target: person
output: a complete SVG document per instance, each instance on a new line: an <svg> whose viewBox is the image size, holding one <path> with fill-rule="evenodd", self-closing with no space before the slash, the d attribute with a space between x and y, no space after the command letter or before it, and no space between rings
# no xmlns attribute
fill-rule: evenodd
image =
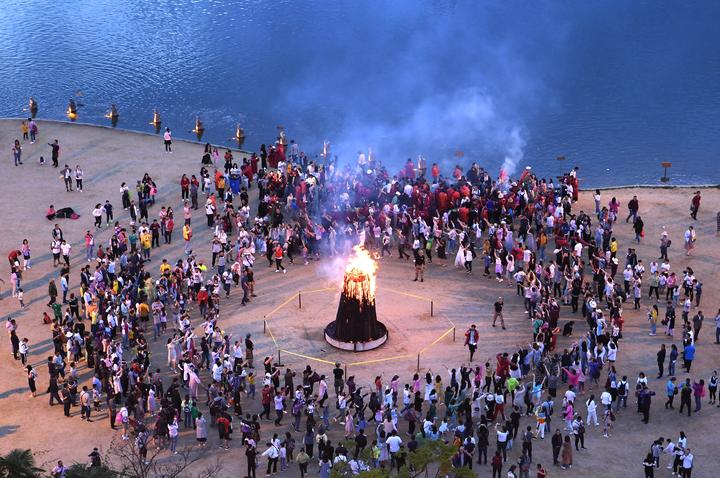
<svg viewBox="0 0 720 478"><path fill-rule="evenodd" d="M55 168L59 167L59 153L60 149L59 142L56 138L52 143L48 143L48 146L52 147L51 148L51 156L53 164Z"/></svg>
<svg viewBox="0 0 720 478"><path fill-rule="evenodd" d="M644 223L641 217L639 215L634 219L633 228L633 229L635 233L635 238L637 242L637 243L641 243L641 239L644 235Z"/></svg>
<svg viewBox="0 0 720 478"><path fill-rule="evenodd" d="M643 461L644 472L645 474L645 478L654 478L654 474L655 462L652 453L648 453Z"/></svg>
<svg viewBox="0 0 720 478"><path fill-rule="evenodd" d="M692 474L692 471L694 463L694 456L691 452L691 448L686 448L682 457L682 465L681 474L682 478L691 478Z"/></svg>
<svg viewBox="0 0 720 478"><path fill-rule="evenodd" d="M573 458L573 454L570 436L566 435L563 442L562 449L562 457L561 468L564 469L572 468Z"/></svg>
<svg viewBox="0 0 720 478"><path fill-rule="evenodd" d="M667 231L663 230L660 241L660 255L659 259L667 261L669 260L668 255L668 250L672 243L672 242L669 238Z"/></svg>
<svg viewBox="0 0 720 478"><path fill-rule="evenodd" d="M66 478L66 474L68 469L64 466L63 461L59 460L56 465L51 471L51 477L54 478Z"/></svg>
<svg viewBox="0 0 720 478"><path fill-rule="evenodd" d="M87 420L88 422L92 422L91 417L91 407L92 397L89 391L87 386L83 386L82 391L80 395L81 418Z"/></svg>
<svg viewBox="0 0 720 478"><path fill-rule="evenodd" d="M498 297L498 300L494 304L494 310L492 326L495 328L497 319L499 318L502 329L506 330L504 321L503 312L504 302L502 297Z"/></svg>
<svg viewBox="0 0 720 478"><path fill-rule="evenodd" d="M501 476L502 472L503 458L499 449L495 453L491 459L492 473L492 478L502 478Z"/></svg>
<svg viewBox="0 0 720 478"><path fill-rule="evenodd" d="M99 449L95 447L92 451L88 456L90 459L90 467L100 467L101 465L101 456L98 450Z"/></svg>
<svg viewBox="0 0 720 478"><path fill-rule="evenodd" d="M701 197L701 191L697 190L699 191L695 191L694 195L691 200L691 205L690 207L691 213L690 215L693 220L697 220L697 215L700 207Z"/></svg>
<svg viewBox="0 0 720 478"><path fill-rule="evenodd" d="M690 256L693 249L694 249L696 240L696 233L693 226L688 226L688 229L685 231L684 236L686 256Z"/></svg>
<svg viewBox="0 0 720 478"><path fill-rule="evenodd" d="M301 447L299 452L295 459L298 464L299 469L301 478L303 478L307 475L308 471L308 464L310 460L310 456L306 452L304 447Z"/></svg>
<svg viewBox="0 0 720 478"><path fill-rule="evenodd" d="M218 432L221 444L220 446L227 450L229 449L230 436L231 432L231 425L229 415L225 414L221 414L216 421ZM279 451L278 454L279 457Z"/></svg>
<svg viewBox="0 0 720 478"><path fill-rule="evenodd" d="M76 167L74 174L75 179L76 183L76 188L79 192L83 192L83 179L84 175L83 171L78 164Z"/></svg>
<svg viewBox="0 0 720 478"><path fill-rule="evenodd" d="M551 439L552 450L553 456L553 465L560 465L559 458L563 445L563 437L560 429L556 429L556 430Z"/></svg>
<svg viewBox="0 0 720 478"><path fill-rule="evenodd" d="M633 225L636 220L637 215L639 210L639 203L638 199L635 194L632 199L628 203L627 208L628 206L629 213L626 219L627 224L632 217L633 220Z"/></svg>
<svg viewBox="0 0 720 478"><path fill-rule="evenodd" d="M170 129L168 126L165 131L163 136L164 140L165 152L168 153L172 154L172 138Z"/></svg>
<svg viewBox="0 0 720 478"><path fill-rule="evenodd" d="M254 440L248 439L246 437L245 442L246 447L245 451L245 455L247 460L247 478L256 478L257 456L257 451Z"/></svg>
<svg viewBox="0 0 720 478"><path fill-rule="evenodd" d="M202 447L206 446L208 433L207 430L207 421L203 416L202 412L198 412L197 416L195 419L196 442L198 442L198 446Z"/></svg>
<svg viewBox="0 0 720 478"><path fill-rule="evenodd" d="M694 413L698 413L701 409L702 399L705 395L705 383L704 379L700 379L699 382L693 382L693 393L695 400L695 408Z"/></svg>
<svg viewBox="0 0 720 478"><path fill-rule="evenodd" d="M284 253L283 247L277 242L273 254L276 268L275 272L279 272L282 270L283 274L286 274L287 272L286 268L282 264L283 257Z"/></svg>
<svg viewBox="0 0 720 478"><path fill-rule="evenodd" d="M392 430L389 437L386 439L386 443L387 449L390 455L391 464L389 469L396 468L399 473L400 467L398 461L398 455L400 451L401 446L403 442L401 438L397 434L396 430Z"/></svg>
<svg viewBox="0 0 720 478"><path fill-rule="evenodd" d="M692 320L693 330L694 334L693 335L693 339L696 343L699 339L699 335L704 319L704 315L702 311L703 310L699 310Z"/></svg>
<svg viewBox="0 0 720 478"><path fill-rule="evenodd" d="M695 356L695 344L691 341L684 346L683 353L684 368L686 369L686 373L690 373L691 366Z"/></svg>
<svg viewBox="0 0 720 478"><path fill-rule="evenodd" d="M277 473L277 465L279 458L279 449L275 444L271 442L266 442L267 449L260 455L267 458L267 463L266 476L270 476L272 470L272 474Z"/></svg>
<svg viewBox="0 0 720 478"><path fill-rule="evenodd" d="M708 404L715 404L717 399L718 378L718 374L716 370L714 370L708 381L708 389L709 399Z"/></svg>
<svg viewBox="0 0 720 478"><path fill-rule="evenodd" d="M176 449L178 441L179 435L179 429L178 420L176 416L172 422L167 425L168 430L168 434L170 441L170 450L173 455L178 454Z"/></svg>
<svg viewBox="0 0 720 478"><path fill-rule="evenodd" d="M415 275L414 282L420 280L420 282L424 282L425 257L425 255L421 253L419 248L413 248L413 252L415 269Z"/></svg>
<svg viewBox="0 0 720 478"><path fill-rule="evenodd" d="M658 379L663 377L664 369L664 365L666 357L666 348L665 344L661 344L660 348L656 355L656 357L658 368Z"/></svg>
<svg viewBox="0 0 720 478"><path fill-rule="evenodd" d="M638 400L640 411L643 415L643 423L647 424L649 421L649 415L651 404L651 399L655 392L649 389L645 383L643 383L640 390L638 392Z"/></svg>
<svg viewBox="0 0 720 478"><path fill-rule="evenodd" d="M687 378L684 384L680 388L680 406L679 413L682 414L685 407L687 407L687 413L688 417L691 416L691 399L693 392L692 386L690 382L690 378Z"/></svg>
<svg viewBox="0 0 720 478"><path fill-rule="evenodd" d="M184 250L186 255L190 255L192 251L190 247L190 243L192 236L192 230L189 224L186 223L182 229L182 233L184 241Z"/></svg>
<svg viewBox="0 0 720 478"><path fill-rule="evenodd" d="M27 365L26 370L28 381L28 385L30 392L30 396L34 399L37 395L36 390L37 392L36 383L37 377L37 373L31 365Z"/></svg>
<svg viewBox="0 0 720 478"><path fill-rule="evenodd" d="M16 166L21 165L23 164L21 160L22 148L19 140L15 139L13 144L12 153L13 151L14 165Z"/></svg>
<svg viewBox="0 0 720 478"><path fill-rule="evenodd" d="M472 324L465 334L465 345L468 347L470 355L470 362L472 362L476 350L479 342L479 334L475 324Z"/></svg>
<svg viewBox="0 0 720 478"><path fill-rule="evenodd" d="M585 426L582 418L580 415L576 415L572 423L573 434L575 435L575 447L576 451L579 451L578 444L585 450L584 442L585 430Z"/></svg>

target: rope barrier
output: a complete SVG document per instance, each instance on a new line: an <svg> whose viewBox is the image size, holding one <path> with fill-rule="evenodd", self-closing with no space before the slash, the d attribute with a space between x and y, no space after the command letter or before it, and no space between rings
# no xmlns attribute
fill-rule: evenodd
<svg viewBox="0 0 720 478"><path fill-rule="evenodd" d="M333 365L337 362L334 362L306 355L293 352L283 349L278 349L281 351L288 354L315 361L332 365Z"/></svg>
<svg viewBox="0 0 720 478"><path fill-rule="evenodd" d="M266 329L275 345L276 349L278 346L277 342L276 340L269 326L266 321Z"/></svg>
<svg viewBox="0 0 720 478"><path fill-rule="evenodd" d="M409 354L405 354L407 355L403 355L397 356L384 358L365 361L355 362L347 364L349 366L356 366L369 364L374 363L384 362L398 359L402 359L407 358L412 356Z"/></svg>
<svg viewBox="0 0 720 478"><path fill-rule="evenodd" d="M336 291L336 287L328 287L326 288L300 291L287 298L284 302L277 306L264 317L263 323L265 331L269 334L279 354L281 352L304 359L326 364L333 365L341 360L332 361L295 352L280 348L277 341L269 325L269 317L297 298L300 302L302 293L306 294L319 292ZM376 359L345 363L345 367L359 366L399 360L410 358L416 356L415 352L410 354L406 354ZM423 354L451 333L455 333L456 328L454 322L444 315L440 315L452 326L424 348L417 352L418 368L421 355ZM383 289L393 293L410 297L431 303L431 315L433 315L434 301L433 299L384 287ZM278 355L278 362L281 360Z"/></svg>
<svg viewBox="0 0 720 478"><path fill-rule="evenodd" d="M432 299L427 297L420 296L400 291L386 287L383 287L382 290L385 291L389 291L398 294L403 295L425 301L432 302Z"/></svg>
<svg viewBox="0 0 720 478"><path fill-rule="evenodd" d="M326 291L339 290L335 287L328 287L326 288L310 290L302 290L302 292L307 294L308 293L324 292Z"/></svg>
<svg viewBox="0 0 720 478"><path fill-rule="evenodd" d="M454 327L452 327L445 332L439 337L432 342L432 343L425 347L425 348L421 349L419 353L422 354L431 347L438 343L441 340L449 334L454 331Z"/></svg>
<svg viewBox="0 0 720 478"><path fill-rule="evenodd" d="M295 299L298 295L298 293L296 293L291 296L285 301L270 312L264 316L267 318L282 308L291 301Z"/></svg>

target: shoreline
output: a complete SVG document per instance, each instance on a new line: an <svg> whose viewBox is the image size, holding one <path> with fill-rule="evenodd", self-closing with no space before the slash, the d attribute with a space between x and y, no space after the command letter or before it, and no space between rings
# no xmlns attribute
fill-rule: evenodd
<svg viewBox="0 0 720 478"><path fill-rule="evenodd" d="M641 184L624 184L608 186L594 187L581 187L579 191L593 191L597 189L604 191L620 189L631 189L635 188L650 189L654 188L661 189L696 188L705 189L720 188L720 183L707 183L673 184L661 183L657 184L647 183ZM161 137L161 133L154 133L132 129L84 122L52 119L34 118L38 121L51 123L61 125L74 125L93 128L100 128L104 130L117 131L124 133L132 133L146 136L157 137ZM236 147L231 147L224 145L210 143L211 145L219 148L228 149L249 155L253 152ZM204 146L207 142L182 138L173 137L173 141L182 142ZM0 122L22 121L28 119L25 117L0 117Z"/></svg>
<svg viewBox="0 0 720 478"><path fill-rule="evenodd" d="M162 130L158 133L154 133L119 127L76 121L37 118L36 116L35 120L39 122L44 122L62 125L75 125L93 128L100 128L105 130L116 131L154 137L162 139ZM250 156L253 152L236 147L232 147L219 144L209 143L214 147L236 151ZM209 142L173 137L173 142L183 142L203 146ZM27 117L0 117L0 122L22 121L27 120Z"/></svg>

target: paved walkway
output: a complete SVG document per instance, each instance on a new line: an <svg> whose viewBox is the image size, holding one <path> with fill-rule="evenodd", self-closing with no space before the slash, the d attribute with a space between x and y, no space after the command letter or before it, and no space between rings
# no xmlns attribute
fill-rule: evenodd
<svg viewBox="0 0 720 478"><path fill-rule="evenodd" d="M10 142L20 135L18 121L0 121L0 140L8 175L0 191L3 207L0 252L6 254L28 237L32 248L34 267L24 275L27 308L20 312L17 301L9 296L8 264L0 266L0 275L4 280L0 314L3 323L9 315L17 319L21 336L31 339L31 363L39 365L39 389L43 392L48 380L43 361L52 350L49 328L40 321L47 299L47 280L58 277L49 253L51 223L43 217L48 206L75 208L81 219L58 221L73 244L71 287L78 287L77 266L83 262L84 250L80 240L92 224L91 210L95 204L110 199L121 222L129 221L121 207L119 187L123 181L132 186L147 171L160 187L158 202L151 215L163 204L180 210L179 178L182 173L198 174L203 146L176 141L173 155L165 154L160 137L78 125L39 122L40 134L37 144L24 143L23 166L13 167ZM480 360L528 343L530 328L514 288L484 278L477 272L470 276L452 266L430 265L424 283L412 283L412 266L393 257L381 259L378 280L379 316L391 329L391 339L381 350L360 356L335 351L321 340L321 329L334 318L337 303L331 292L324 296L303 295L304 309L298 312L294 303L269 320L283 347L330 361L347 362L399 355L411 355L398 361L350 368L361 383L368 383L376 374L409 376L416 368L416 351L424 347L436 331L446 330L445 318L457 324L457 342L449 334L421 358L421 368L442 374L468 357L461 338L469 323L478 323L481 337ZM720 240L715 235L715 208L720 204L720 190L703 190L703 206L697 221L698 243L694 256L687 258L682 254L682 234L688 222L689 189L603 191L605 203L615 193L624 206L633 194L638 194L646 227L646 240L636 248L645 263L657 255L657 244L662 226L666 226L674 243L670 254L674 271L690 265L705 284L703 306L707 318L692 376L707 379L718 363L719 346L712 345L713 318L719 305L720 287L716 272L720 261ZM32 447L41 463L50 463L58 459L84 461L95 444L105 451L113 436L104 413L93 423L82 422L76 417L64 418L59 407L48 408L46 395L28 399L25 375L9 354L8 336L2 333L0 362L6 372L0 375L0 451L16 447ZM575 455L575 469L585 476L641 476L641 463L653 438L661 436L677 438L679 430L685 430L697 461L696 476L711 476L720 409L704 407L700 415L688 419L661 409L664 381L650 380L656 393L649 425L643 425L632 409L621 413L614 436L606 441L593 429L588 434L589 451ZM221 304L222 328L238 337L250 332L256 340L256 357L275 353L271 339L263 334L263 318L283 300L300 290L317 289L333 285L323 265L289 265L288 275L274 274L258 257L256 277L258 298L242 309L237 292ZM645 315L627 309L625 336L619 353L618 370L633 380L641 369L654 378L655 353L665 337L648 337ZM85 172L85 192L66 192L58 169L37 165L39 156L51 157L47 143L56 137L61 141L60 166L81 164ZM212 446L206 449L208 463L222 456L226 476L239 476L246 464L236 441L229 453ZM498 295L506 297L508 331L490 327L491 305ZM209 233L199 210L193 248L206 258L209 254ZM382 290L393 289L433 298L437 317L427 317L426 304L387 294ZM172 262L182 255L182 243L153 250L153 265L165 256ZM630 245L631 227L621 223L616 232L622 251ZM535 445L536 462L551 463L549 442ZM284 354L283 362L298 369L308 361ZM584 192L578 207L592 211L592 197ZM163 344L152 345L159 364L165 359ZM180 445L194 444L194 436L184 433ZM571 345L571 338L559 341L560 348ZM563 309L561 321L570 317L570 310ZM106 230L98 238L105 242L109 236ZM90 378L87 369L81 368L83 379ZM249 410L257 409L257 404L246 404ZM215 446L216 436L212 433L210 442Z"/></svg>

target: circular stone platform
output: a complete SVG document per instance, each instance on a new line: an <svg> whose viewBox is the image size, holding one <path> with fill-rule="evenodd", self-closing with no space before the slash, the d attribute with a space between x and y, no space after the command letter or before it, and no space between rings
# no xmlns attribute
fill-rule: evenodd
<svg viewBox="0 0 720 478"><path fill-rule="evenodd" d="M378 321L377 323L382 333L380 337L366 342L347 342L336 339L335 321L334 321L327 325L324 331L325 340L331 345L336 348L348 351L359 352L372 350L378 348L386 342L388 338L388 331L386 326L382 322Z"/></svg>

